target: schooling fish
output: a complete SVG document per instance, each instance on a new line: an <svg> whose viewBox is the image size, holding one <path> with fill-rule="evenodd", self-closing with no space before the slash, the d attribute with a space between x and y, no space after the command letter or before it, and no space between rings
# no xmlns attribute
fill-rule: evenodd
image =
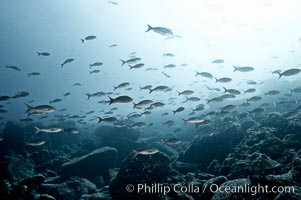
<svg viewBox="0 0 301 200"><path fill-rule="evenodd" d="M172 145L180 144L181 142L181 140L177 138L170 138L162 141L164 142L162 143Z"/></svg>
<svg viewBox="0 0 301 200"><path fill-rule="evenodd" d="M46 52L37 52L37 55L40 56L50 56L50 53Z"/></svg>
<svg viewBox="0 0 301 200"><path fill-rule="evenodd" d="M235 73L235 71L244 72L250 72L254 70L254 68L249 66L233 66L234 70Z"/></svg>
<svg viewBox="0 0 301 200"><path fill-rule="evenodd" d="M158 149L149 148L146 148L142 149L134 150L134 156L131 158L133 159L137 157L139 155L146 156L150 156L156 154L160 152Z"/></svg>
<svg viewBox="0 0 301 200"><path fill-rule="evenodd" d="M281 73L279 72L276 73L280 76L278 77L281 78L283 76L292 76L300 73L301 70L299 69L290 69L288 70L287 70Z"/></svg>
<svg viewBox="0 0 301 200"><path fill-rule="evenodd" d="M35 127L36 131L35 134L38 134L39 132L52 133L58 133L63 131L64 129L61 127L54 127L56 126L52 127L44 128Z"/></svg>
<svg viewBox="0 0 301 200"><path fill-rule="evenodd" d="M145 31L147 32L152 30L153 31L157 33L165 36L169 36L173 35L173 31L172 33L171 29L162 27L153 27L149 25L148 24L148 29Z"/></svg>
<svg viewBox="0 0 301 200"><path fill-rule="evenodd" d="M117 121L117 118L115 117L109 117L105 118L97 117L98 121L98 123L102 122L113 123Z"/></svg>
<svg viewBox="0 0 301 200"><path fill-rule="evenodd" d="M26 107L27 105L27 109L26 113L38 113L42 114L51 113L55 111L56 109L54 107L47 105L31 106L25 103Z"/></svg>
<svg viewBox="0 0 301 200"><path fill-rule="evenodd" d="M81 39L81 42L84 43L85 41L92 40L96 39L96 37L97 36L91 35L89 36L88 36L83 39Z"/></svg>
<svg viewBox="0 0 301 200"><path fill-rule="evenodd" d="M185 90L181 92L178 92L178 96L183 95L190 95L194 93L194 91L190 90Z"/></svg>
<svg viewBox="0 0 301 200"><path fill-rule="evenodd" d="M61 68L63 68L64 65L70 63L74 61L76 59L70 58L68 59L67 59L61 64Z"/></svg>
<svg viewBox="0 0 301 200"><path fill-rule="evenodd" d="M142 60L141 58L132 58L128 60L121 60L120 58L120 60L122 63L121 67L122 66L125 64L130 64L128 65L133 64L134 64Z"/></svg>
<svg viewBox="0 0 301 200"><path fill-rule="evenodd" d="M113 103L128 103L133 101L133 99L131 97L127 96L118 96L117 98L113 98L109 97L110 101L109 99L109 105L111 105Z"/></svg>

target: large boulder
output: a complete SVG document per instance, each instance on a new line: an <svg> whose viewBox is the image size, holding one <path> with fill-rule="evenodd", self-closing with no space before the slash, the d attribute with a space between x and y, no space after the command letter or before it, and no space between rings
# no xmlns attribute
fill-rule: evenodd
<svg viewBox="0 0 301 200"><path fill-rule="evenodd" d="M138 193L137 188L137 184L145 184L150 186L155 183L165 183L170 175L172 174L172 170L169 166L171 160L163 153L159 152L152 155L139 155L135 156L135 153L130 153L123 163L117 175L110 183L109 189L113 199L117 200L124 199L122 200L139 199L147 199L151 200L160 199L157 194L146 193L142 192ZM126 187L130 184L134 186L134 192L127 192Z"/></svg>
<svg viewBox="0 0 301 200"><path fill-rule="evenodd" d="M93 178L98 176L102 176L105 180L109 178L109 169L114 168L115 166L116 161L117 157L117 150L114 148L108 147L104 147L99 149L98 149L88 154L78 158L76 158L63 164L60 168L59 170L59 174L63 177L77 176L85 178Z"/></svg>
<svg viewBox="0 0 301 200"><path fill-rule="evenodd" d="M233 149L240 141L243 137L245 133L240 130L240 126L233 124L230 128L215 134L206 135L202 136L198 136L193 140L191 144L186 150L183 155L180 156L178 160L182 162L191 163L200 163L200 169L206 170L208 166L213 160L217 160L222 162L225 158Z"/></svg>

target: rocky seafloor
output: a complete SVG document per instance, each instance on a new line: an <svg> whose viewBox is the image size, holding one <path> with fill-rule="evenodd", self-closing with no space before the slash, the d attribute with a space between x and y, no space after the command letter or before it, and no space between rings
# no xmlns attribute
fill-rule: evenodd
<svg viewBox="0 0 301 200"><path fill-rule="evenodd" d="M265 117L258 119L245 118L235 122L220 123L216 126L208 125L199 127L199 132L191 142L185 142L172 146L164 144L155 136L151 137L144 137L138 132L124 128L115 128L107 126L99 127L95 132L89 136L82 132L78 135L50 134L44 134L40 136L48 141L45 145L37 147L31 147L24 144L29 132L33 129L33 125L22 125L11 122L7 122L0 136L4 139L0 142L0 199L5 200L21 199L38 200L112 200L158 199L167 200L183 200L210 199L214 200L253 199L284 199L301 200L301 117L290 121L277 113L272 113ZM258 184L270 187L279 186L294 186L294 192L280 192L238 193L212 192L209 186L214 185L222 187L245 186L257 186ZM179 192L171 191L167 193L139 191L135 187L133 192L126 191L128 184L135 186L142 184L150 185L155 184L172 188L177 184L188 188L190 184L201 191L193 191ZM151 147L159 150L160 152L150 156L135 156L133 150L144 147Z"/></svg>

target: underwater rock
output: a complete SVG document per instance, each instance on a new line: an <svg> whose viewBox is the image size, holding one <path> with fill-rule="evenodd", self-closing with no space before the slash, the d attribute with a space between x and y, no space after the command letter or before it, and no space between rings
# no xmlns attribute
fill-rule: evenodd
<svg viewBox="0 0 301 200"><path fill-rule="evenodd" d="M29 159L22 156L23 155L15 154L11 154L10 156L6 156L6 159L0 163L0 176L2 180L6 179L8 180L17 181L28 178L34 176L34 170L35 166L33 162Z"/></svg>
<svg viewBox="0 0 301 200"><path fill-rule="evenodd" d="M112 199L110 195L108 186L106 186L102 188L96 191L98 192L90 194L85 194L81 196L80 200L110 200Z"/></svg>
<svg viewBox="0 0 301 200"><path fill-rule="evenodd" d="M117 200L124 199L122 200L139 199L146 199L153 200L160 199L159 194L146 194L143 192L138 193L137 188L135 188L133 192L127 192L126 188L129 183L135 186L139 184L145 184L150 185L154 183L162 183L167 182L168 176L172 174L172 171L169 165L171 160L163 153L159 152L152 155L139 155L135 156L135 153L130 153L123 163L116 177L110 182L109 189L112 196L112 199Z"/></svg>
<svg viewBox="0 0 301 200"><path fill-rule="evenodd" d="M277 131L273 133L279 138L282 139L285 135L289 133L290 131L287 130L288 124L289 124L289 120L285 119L281 113L275 112L271 112L273 113L269 113L265 119L261 121L261 127L268 127L277 129Z"/></svg>
<svg viewBox="0 0 301 200"><path fill-rule="evenodd" d="M73 199L80 199L82 195L87 194L91 194L96 192L96 187L93 183L88 180L84 178L74 177L70 177L66 182L59 184L42 184L40 191L47 191L47 193L53 196L58 200Z"/></svg>
<svg viewBox="0 0 301 200"><path fill-rule="evenodd" d="M211 200L232 200L249 199L253 199L253 197L250 193L228 192L221 192L217 191L214 195ZM249 179L234 179L236 180L231 180L223 183L223 184L220 185L220 188L227 188L225 187L234 188L243 187L246 185L250 185L251 183Z"/></svg>
<svg viewBox="0 0 301 200"><path fill-rule="evenodd" d="M23 149L24 149L25 129L22 127L14 123L9 121L10 122L7 122L2 132L3 141L1 142L0 149L1 155L5 155L8 152L12 150L17 153L22 153Z"/></svg>
<svg viewBox="0 0 301 200"><path fill-rule="evenodd" d="M239 143L245 133L240 130L240 126L233 125L227 129L216 134L207 135L201 136L197 136L186 150L183 155L180 156L178 160L182 162L191 163L200 163L200 169L206 170L209 164L214 160L223 161L227 154L231 152L235 146Z"/></svg>
<svg viewBox="0 0 301 200"><path fill-rule="evenodd" d="M262 154L255 152L247 157L246 160L240 160L232 165L231 168L230 173L228 176L231 178L242 178L253 175L263 175L261 176L267 175L271 173L279 171L280 167L279 163L271 159L271 158L264 154Z"/></svg>
<svg viewBox="0 0 301 200"><path fill-rule="evenodd" d="M72 160L67 162L62 165L61 166L59 170L59 174L63 177L77 176L85 178L92 178L98 176L102 176L105 180L106 181L109 177L109 169L114 167L116 162L117 156L117 150L114 148L108 147L104 147L99 149L98 149L86 155Z"/></svg>
<svg viewBox="0 0 301 200"><path fill-rule="evenodd" d="M219 176L211 178L204 183L203 186L202 190L203 192L202 198L205 199L211 199L213 197L214 193L211 192L211 189L212 185L220 186L221 185L225 182L228 181L227 177L223 176Z"/></svg>
<svg viewBox="0 0 301 200"><path fill-rule="evenodd" d="M221 164L217 161L219 160L213 160L209 165L207 168L206 173L213 174L213 175L217 175L219 174L219 170L221 166Z"/></svg>
<svg viewBox="0 0 301 200"><path fill-rule="evenodd" d="M109 145L107 144L115 140L127 139L128 140L137 141L139 137L141 134L142 133L133 129L130 129L126 127L121 128L117 128L110 126L102 126L98 128L97 128L95 132L95 135L99 137L101 141L104 145Z"/></svg>
<svg viewBox="0 0 301 200"><path fill-rule="evenodd" d="M257 122L253 120L248 118L248 119L245 120L241 122L241 124L242 130L246 131L250 128L259 126L259 122L258 124Z"/></svg>
<svg viewBox="0 0 301 200"><path fill-rule="evenodd" d="M118 152L117 161L116 165L119 166L121 165L123 160L126 158L129 153L133 152L133 150L137 149L142 147L143 146L139 143L138 142L126 139L123 139L117 140L116 139L108 143L108 146L112 147L117 149Z"/></svg>
<svg viewBox="0 0 301 200"><path fill-rule="evenodd" d="M179 157L179 153L174 149L171 147L167 145L165 145L159 142L155 142L151 144L150 143L149 147L152 148L158 149L159 151L165 154L170 158L171 162L174 162Z"/></svg>

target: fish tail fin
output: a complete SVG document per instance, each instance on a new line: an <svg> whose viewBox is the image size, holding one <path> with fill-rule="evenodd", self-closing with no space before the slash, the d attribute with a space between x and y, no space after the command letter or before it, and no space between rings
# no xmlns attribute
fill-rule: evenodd
<svg viewBox="0 0 301 200"><path fill-rule="evenodd" d="M88 94L86 94L87 96L87 100L89 100L90 99L92 95Z"/></svg>
<svg viewBox="0 0 301 200"><path fill-rule="evenodd" d="M186 125L187 121L188 120L186 120L182 118L180 118L184 121L184 125Z"/></svg>
<svg viewBox="0 0 301 200"><path fill-rule="evenodd" d="M91 69L93 65L91 64L89 64L90 68Z"/></svg>
<svg viewBox="0 0 301 200"><path fill-rule="evenodd" d="M135 109L136 108L138 104L135 104L133 101L133 108Z"/></svg>
<svg viewBox="0 0 301 200"><path fill-rule="evenodd" d="M140 91L143 90L142 86L141 88L140 86Z"/></svg>
<svg viewBox="0 0 301 200"><path fill-rule="evenodd" d="M26 113L27 113L32 110L33 107L25 103L23 104L25 104L27 108Z"/></svg>
<svg viewBox="0 0 301 200"><path fill-rule="evenodd" d="M115 90L119 87L116 86L116 88L115 86L113 90Z"/></svg>
<svg viewBox="0 0 301 200"><path fill-rule="evenodd" d="M81 43L83 44L85 40L83 39L81 39Z"/></svg>
<svg viewBox="0 0 301 200"><path fill-rule="evenodd" d="M93 72L89 71L89 72L91 76Z"/></svg>
<svg viewBox="0 0 301 200"><path fill-rule="evenodd" d="M121 58L120 60L122 63L121 67L122 66L127 62L123 60Z"/></svg>
<svg viewBox="0 0 301 200"><path fill-rule="evenodd" d="M233 72L237 71L239 69L235 66L233 66L234 70Z"/></svg>
<svg viewBox="0 0 301 200"><path fill-rule="evenodd" d="M34 132L35 135L39 133L40 131L40 129L36 126L34 127L36 130L35 134Z"/></svg>
<svg viewBox="0 0 301 200"><path fill-rule="evenodd" d="M181 94L178 90L177 92L179 97Z"/></svg>
<svg viewBox="0 0 301 200"><path fill-rule="evenodd" d="M152 89L148 89L150 90L149 93L152 93L154 91Z"/></svg>
<svg viewBox="0 0 301 200"><path fill-rule="evenodd" d="M214 78L216 81L217 83L218 81L218 79L214 77Z"/></svg>
<svg viewBox="0 0 301 200"><path fill-rule="evenodd" d="M135 150L133 150L134 154L132 158L132 159L136 159L134 158L138 157L136 156L140 154Z"/></svg>
<svg viewBox="0 0 301 200"><path fill-rule="evenodd" d="M264 93L265 96L267 96L267 93Z"/></svg>
<svg viewBox="0 0 301 200"><path fill-rule="evenodd" d="M195 76L198 76L199 73L196 71L194 72L196 73Z"/></svg>
<svg viewBox="0 0 301 200"><path fill-rule="evenodd" d="M108 95L109 99L109 105L111 105L114 101L114 99L109 96Z"/></svg>
<svg viewBox="0 0 301 200"><path fill-rule="evenodd" d="M210 102L210 100L208 99L205 99L207 102L208 105Z"/></svg>
<svg viewBox="0 0 301 200"><path fill-rule="evenodd" d="M101 117L97 117L98 121L99 124L103 119Z"/></svg>
<svg viewBox="0 0 301 200"><path fill-rule="evenodd" d="M37 52L37 55L40 56L42 54L39 52Z"/></svg>
<svg viewBox="0 0 301 200"><path fill-rule="evenodd" d="M130 65L128 65L130 68L131 69L134 67Z"/></svg>
<svg viewBox="0 0 301 200"><path fill-rule="evenodd" d="M273 102L274 106L277 107L277 102Z"/></svg>
<svg viewBox="0 0 301 200"><path fill-rule="evenodd" d="M225 93L229 91L224 87L223 86L224 92Z"/></svg>
<svg viewBox="0 0 301 200"><path fill-rule="evenodd" d="M172 111L175 116L176 111Z"/></svg>
<svg viewBox="0 0 301 200"><path fill-rule="evenodd" d="M279 80L281 78L282 74L279 72L274 72L279 75Z"/></svg>
<svg viewBox="0 0 301 200"><path fill-rule="evenodd" d="M65 63L61 64L61 68L63 68L64 64Z"/></svg>
<svg viewBox="0 0 301 200"><path fill-rule="evenodd" d="M145 31L147 32L153 29L153 27L151 27L148 23L148 29Z"/></svg>

